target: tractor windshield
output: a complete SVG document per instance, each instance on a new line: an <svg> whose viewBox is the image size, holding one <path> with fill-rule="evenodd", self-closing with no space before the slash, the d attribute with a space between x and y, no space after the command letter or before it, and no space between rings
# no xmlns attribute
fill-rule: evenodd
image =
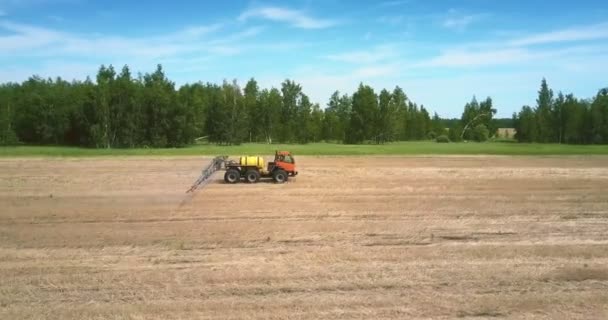
<svg viewBox="0 0 608 320"><path fill-rule="evenodd" d="M290 156L292 155L284 155L283 162L290 163L294 163L294 161L292 157Z"/></svg>

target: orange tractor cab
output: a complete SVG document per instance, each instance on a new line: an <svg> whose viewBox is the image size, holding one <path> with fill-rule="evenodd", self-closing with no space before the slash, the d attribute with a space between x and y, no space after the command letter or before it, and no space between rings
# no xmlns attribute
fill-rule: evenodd
<svg viewBox="0 0 608 320"><path fill-rule="evenodd" d="M291 153L287 151L276 151L274 161L268 162L265 167L263 158L258 156L250 156L240 157L238 162L232 160L225 162L226 172L224 176L225 183L236 183L240 182L242 177L247 183L256 183L262 178L272 178L276 183L285 183L289 178L297 175L295 159Z"/></svg>

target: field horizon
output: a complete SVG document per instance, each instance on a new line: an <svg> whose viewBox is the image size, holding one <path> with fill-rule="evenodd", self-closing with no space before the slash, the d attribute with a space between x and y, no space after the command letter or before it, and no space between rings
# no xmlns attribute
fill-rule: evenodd
<svg viewBox="0 0 608 320"><path fill-rule="evenodd" d="M259 155L273 154L275 150L288 150L296 155L325 155L329 156L348 155L505 155L522 156L529 155L533 156L550 155L608 155L608 146L602 145L581 145L547 144L505 142L492 142L478 143L474 142L448 143L439 143L432 141L413 141L409 142L399 142L376 145L354 145L334 143L281 144L248 143L239 145L225 146L210 144L200 144L178 148L118 148L102 149L60 146L10 146L0 148L0 157L85 157L108 156L160 156L233 155L252 154Z"/></svg>

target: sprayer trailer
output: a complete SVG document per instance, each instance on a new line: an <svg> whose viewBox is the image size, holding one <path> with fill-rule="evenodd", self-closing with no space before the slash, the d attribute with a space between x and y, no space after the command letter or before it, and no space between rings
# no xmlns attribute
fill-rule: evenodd
<svg viewBox="0 0 608 320"><path fill-rule="evenodd" d="M238 162L233 160L226 161L225 164L226 171L224 177L224 182L233 184L240 182L242 179L246 182L251 183L259 182L262 178L271 178L277 183L283 183L287 181L290 176L296 176L298 173L295 166L295 160L292 154L287 151L276 151L274 161L265 164L263 157L257 156L246 156L240 157Z"/></svg>

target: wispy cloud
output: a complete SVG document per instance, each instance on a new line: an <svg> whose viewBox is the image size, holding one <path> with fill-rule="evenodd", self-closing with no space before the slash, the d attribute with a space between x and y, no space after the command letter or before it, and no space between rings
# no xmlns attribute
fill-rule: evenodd
<svg viewBox="0 0 608 320"><path fill-rule="evenodd" d="M542 62L545 66L553 63L560 66L565 60L574 59L579 59L582 57L591 57L606 56L608 53L608 46L596 45L588 45L560 48L540 48L518 47L504 46L491 48L477 49L465 49L447 50L435 57L416 63L414 67L444 67L467 68L510 65L517 65L522 66L533 62L535 63Z"/></svg>
<svg viewBox="0 0 608 320"><path fill-rule="evenodd" d="M525 49L517 48L504 48L496 49L481 51L447 51L433 58L421 62L416 65L419 67L469 67L495 65L499 65L529 60L533 57L532 53Z"/></svg>
<svg viewBox="0 0 608 320"><path fill-rule="evenodd" d="M380 63L386 66L398 66L402 69L413 70L437 70L444 68L471 70L478 68L509 66L518 67L540 65L547 67L551 65L559 66L564 64L568 61L580 61L587 58L596 61L598 57L608 57L608 45L590 41L608 38L608 23L605 23L532 34L526 36L506 35L500 41L461 43L454 45L439 45L428 50L439 50L437 54L433 55L421 56L416 59L405 58L400 45L379 45L366 50L353 50L324 56L329 60L358 65L362 68L378 67L372 65ZM377 74L378 72L360 72L359 76ZM550 44L563 44L559 46L540 46ZM381 69L389 71L390 67Z"/></svg>
<svg viewBox="0 0 608 320"><path fill-rule="evenodd" d="M99 17L103 19L117 19L121 17L122 16L120 12L113 10L109 10L105 9L103 10L97 11L96 14Z"/></svg>
<svg viewBox="0 0 608 320"><path fill-rule="evenodd" d="M2 9L0 12L1 13L3 9L6 15L6 11L15 12L25 9L31 10L32 9L41 9L45 7L55 6L60 5L72 5L81 3L87 0L0 0L0 6ZM3 15L0 13L0 17Z"/></svg>
<svg viewBox="0 0 608 320"><path fill-rule="evenodd" d="M523 46L544 44L565 42L569 42L593 40L603 39L608 38L608 23L602 23L598 24L571 28L566 29L543 33L534 34L509 41L509 44L515 46Z"/></svg>
<svg viewBox="0 0 608 320"><path fill-rule="evenodd" d="M259 18L279 22L287 23L295 27L305 29L321 29L330 27L336 25L337 21L333 20L316 18L309 15L302 11L276 7L261 7L248 10L241 14L238 19L240 21L245 21L252 18Z"/></svg>
<svg viewBox="0 0 608 320"><path fill-rule="evenodd" d="M105 60L122 60L126 61L143 60L155 61L169 57L177 57L189 54L223 56L236 54L242 52L246 46L242 40L258 35L264 29L260 27L252 27L242 30L231 32L223 32L221 37L216 33L226 27L221 24L215 24L203 26L190 26L167 34L143 37L130 37L94 34L82 34L59 31L55 29L3 21L0 24L0 31L5 30L4 34L0 35L0 56L26 56L52 58L57 57L65 58L69 57L88 60L99 58Z"/></svg>
<svg viewBox="0 0 608 320"><path fill-rule="evenodd" d="M0 55L27 50L44 47L65 38L67 35L53 30L3 21L0 24L0 29L3 29L12 33L7 35L0 36Z"/></svg>
<svg viewBox="0 0 608 320"><path fill-rule="evenodd" d="M400 24L404 22L405 18L405 16L403 15L393 15L389 16L380 16L377 20L378 22L395 26Z"/></svg>
<svg viewBox="0 0 608 320"><path fill-rule="evenodd" d="M398 54L395 46L391 45L380 45L367 50L356 50L334 54L326 56L327 59L335 61L358 64L363 64L372 63L385 60L394 57Z"/></svg>
<svg viewBox="0 0 608 320"><path fill-rule="evenodd" d="M87 76L94 76L100 64L112 64L116 66L128 65L133 70L146 70L159 63L173 74L179 74L177 81L201 81L199 72L203 70L212 70L211 72L220 72L225 76L225 72L216 70L227 57L242 54L246 52L253 54L285 52L311 45L302 41L276 42L259 41L254 39L266 29L261 26L237 26L225 24L193 25L162 34L143 36L132 36L71 32L63 31L58 28L44 27L0 20L0 59L9 59L17 61L16 57L29 59L36 62L19 65L8 64L0 66L0 81L21 81L34 74L44 77L51 76L60 76L66 79L83 79Z"/></svg>
<svg viewBox="0 0 608 320"><path fill-rule="evenodd" d="M353 71L351 77L357 79L367 79L381 77L386 77L390 76L395 75L399 72L399 66L392 64L381 64L377 65L371 65L358 68Z"/></svg>
<svg viewBox="0 0 608 320"><path fill-rule="evenodd" d="M394 0L390 1L385 1L380 3L380 6L385 7L390 7L399 6L407 4L411 2L411 0Z"/></svg>
<svg viewBox="0 0 608 320"><path fill-rule="evenodd" d="M0 8L9 12L10 16L0 18L0 60L8 62L0 65L0 81L20 81L31 75L73 77L81 79L94 74L101 63L128 64L132 70L146 70L161 62L169 73L177 73L176 82L205 80L220 81L222 76L241 78L244 74L261 78L272 77L274 86L289 76L301 83L314 101L324 103L334 89L352 92L361 81L379 88L399 85L404 87L415 100L433 104L442 103L448 109L461 94L464 102L473 93L493 94L525 84L526 90L536 85L541 76L560 75L570 83L576 72L599 79L607 68L603 62L608 55L608 30L608 20L604 23L541 30L525 26L502 25L503 33L489 25L489 17L499 16L499 12L486 13L468 10L473 8L437 12L407 6L415 1L387 1L368 4L364 17L368 24L358 28L329 28L347 22L337 17L336 12L323 14L319 11L295 8L290 5L256 5L223 17L223 23L183 21L182 28L166 29L160 34L136 35L132 33L97 33L84 31L99 26L92 24L82 30L68 29L66 24L52 23L45 10L40 10L38 24L17 23L18 7L3 6L6 0L0 0ZM468 42L457 42L465 36L442 41L434 40L447 31L469 30L486 22L488 30L468 35ZM285 28L330 31L311 34L296 32L288 39L277 40L280 35L270 32L277 25ZM122 23L123 12L96 13L91 9L93 17L103 22ZM448 87L449 94L436 95L436 87ZM255 60L256 64L236 63L246 54L249 60ZM72 16L61 13L72 24ZM351 12L350 19L355 19L357 13ZM292 55L298 51L304 59ZM103 32L114 29L96 29Z"/></svg>
<svg viewBox="0 0 608 320"><path fill-rule="evenodd" d="M585 79L590 76L599 79L607 67L602 61L608 56L608 45L596 40L604 38L602 25L589 25L584 27L557 29L525 35L516 29L504 34L491 34L488 38L466 43L392 43L374 46L364 43L349 50L332 52L328 55L319 54L329 62L299 68L295 71L275 76L272 84L279 82L286 76L297 79L314 101L324 103L336 88L342 92L353 92L361 81L376 88L389 88L397 84L405 88L412 99L430 105L432 110L436 110L442 115L459 115L463 104L474 94L481 96L493 96L502 116L508 117L512 111L524 104L534 100L536 93L529 88L535 88L542 77L549 77L556 89L561 74L565 88L571 88L574 79ZM436 87L446 87L446 93L437 96ZM595 31L583 36L571 30ZM433 23L440 21L441 16L433 16Z"/></svg>
<svg viewBox="0 0 608 320"><path fill-rule="evenodd" d="M56 22L63 22L64 20L64 18L60 16L54 15L50 15L49 14L48 19L53 21Z"/></svg>
<svg viewBox="0 0 608 320"><path fill-rule="evenodd" d="M265 28L261 26L254 26L237 32L230 35L225 36L215 40L210 41L211 44L221 44L237 42L246 38L253 37L263 32Z"/></svg>
<svg viewBox="0 0 608 320"><path fill-rule="evenodd" d="M457 10L449 9L447 16L443 20L441 24L445 28L457 31L462 31L468 28L472 24L482 19L488 15L484 14L460 14Z"/></svg>
<svg viewBox="0 0 608 320"><path fill-rule="evenodd" d="M203 26L194 26L188 27L178 32L177 35L180 35L194 37L198 37L217 31L223 27L223 25L218 23L218 24L207 25Z"/></svg>

